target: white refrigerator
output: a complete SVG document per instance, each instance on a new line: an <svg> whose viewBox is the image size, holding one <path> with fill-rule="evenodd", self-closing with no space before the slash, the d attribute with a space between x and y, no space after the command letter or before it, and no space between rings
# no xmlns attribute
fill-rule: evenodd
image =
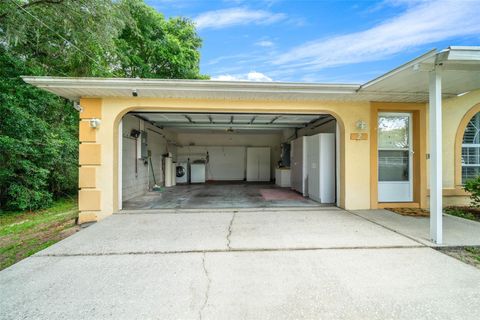
<svg viewBox="0 0 480 320"><path fill-rule="evenodd" d="M336 173L335 166L335 134L331 133L323 133L307 137L307 165L308 197L321 203L335 203L335 193L336 189L335 182Z"/></svg>

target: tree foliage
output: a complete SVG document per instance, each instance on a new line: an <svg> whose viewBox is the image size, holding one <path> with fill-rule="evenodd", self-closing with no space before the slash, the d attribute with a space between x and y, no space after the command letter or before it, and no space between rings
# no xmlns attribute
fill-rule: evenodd
<svg viewBox="0 0 480 320"><path fill-rule="evenodd" d="M27 68L22 61L8 53L4 48L0 48L0 76L1 80L0 85L0 126L0 202L2 206L12 209L32 209L48 205L54 196L58 196L65 193L72 192L76 189L78 144L76 140L78 120L78 114L67 108L63 100L26 84L21 80L20 75L34 73L31 69Z"/></svg>
<svg viewBox="0 0 480 320"><path fill-rule="evenodd" d="M479 208L480 206L480 175L479 177L472 179L466 181L464 187L463 187L465 191L467 191L470 195L471 202L471 206L474 207Z"/></svg>
<svg viewBox="0 0 480 320"><path fill-rule="evenodd" d="M116 41L118 59L120 67L116 75L127 77L193 79L200 78L199 67L201 39L197 36L195 28L192 22L183 18L172 18L167 20L154 9L144 4L142 0L124 0L121 4L123 11L127 14L126 24Z"/></svg>
<svg viewBox="0 0 480 320"><path fill-rule="evenodd" d="M8 51L24 61L28 65L37 69L43 74L47 75L74 76L108 76L111 72L109 67L114 61L111 53L115 51L115 39L122 29L124 24L121 14L111 0L56 0L24 8L18 6L26 1L16 0L7 0L0 11L0 16L5 15L0 19L1 27L1 36L6 42Z"/></svg>
<svg viewBox="0 0 480 320"><path fill-rule="evenodd" d="M0 3L0 209L34 209L46 206L53 198L76 191L78 170L78 114L70 102L28 85L21 80L20 75L132 77L155 78L186 78L191 79L206 78L199 73L199 65L201 41L192 22L184 18L165 19L163 15L139 0L5 0Z"/></svg>

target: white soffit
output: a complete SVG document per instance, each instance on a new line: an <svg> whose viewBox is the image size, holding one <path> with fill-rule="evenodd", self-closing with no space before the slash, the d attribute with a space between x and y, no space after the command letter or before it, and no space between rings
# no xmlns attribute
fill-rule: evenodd
<svg viewBox="0 0 480 320"><path fill-rule="evenodd" d="M74 78L52 77L35 77L23 76L23 81L65 98L73 100L77 100L82 97L132 97L132 91L136 90L140 98L182 98L205 99L230 99L239 100L243 99L266 100L352 100L347 96L355 96L360 84L325 84L303 83L273 82L222 81L204 80L129 79L125 78Z"/></svg>

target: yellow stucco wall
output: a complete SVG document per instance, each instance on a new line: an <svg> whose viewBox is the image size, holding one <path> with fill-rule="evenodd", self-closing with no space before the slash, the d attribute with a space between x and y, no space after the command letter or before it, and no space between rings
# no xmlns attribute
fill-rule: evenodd
<svg viewBox="0 0 480 320"><path fill-rule="evenodd" d="M443 103L443 188L454 189L456 185L454 176L455 156L454 148L455 144L455 137L461 121L465 114L473 107L480 102L480 89L462 96L446 100Z"/></svg>
<svg viewBox="0 0 480 320"><path fill-rule="evenodd" d="M461 164L460 158L461 150L455 149L455 143L457 132L464 116L473 108L480 103L480 89L461 96L449 99L443 101L443 133L442 137L443 141L443 177L444 199L444 205L465 205L469 203L469 198L465 194L461 188L460 170ZM455 172L456 166L459 177L455 178ZM463 135L462 130L460 130L461 137Z"/></svg>
<svg viewBox="0 0 480 320"><path fill-rule="evenodd" d="M350 133L356 132L355 123L359 120L369 122L370 114L370 104L366 102L345 102L281 101L233 101L211 100L181 100L134 98L118 99L106 98L101 101L101 113L102 124L97 130L95 144L101 145L100 152L101 164L96 166L96 190L100 190L100 205L95 214L95 219L101 219L118 210L118 125L120 120L127 112L135 110L174 111L215 112L282 113L330 113L336 116L342 129L342 147L345 161L343 165L344 169L341 173L341 178L344 182L341 187L341 206L350 209L369 209L370 186L369 147L369 140L350 140ZM82 221L92 218L92 207L88 206L89 210ZM91 102L87 99L81 101L82 106ZM92 158L92 155L81 155L82 158ZM89 113L93 115L100 115L97 113Z"/></svg>
<svg viewBox="0 0 480 320"><path fill-rule="evenodd" d="M80 185L82 196L80 202L89 200L88 204L81 203L80 222L102 219L118 210L118 126L121 119L127 112L135 110L202 112L286 113L298 114L305 113L330 113L336 117L341 128L341 149L342 157L340 165L340 205L347 209L370 209L370 136L365 140L350 140L350 133L363 132L355 127L355 123L359 120L367 121L367 129L363 131L368 134L371 124L371 106L369 102L290 101L276 101L238 100L232 101L214 100L162 99L134 98L127 98L81 99L81 105L88 111L80 117L87 120L92 117L101 118L102 122L95 134L85 134L88 128L83 127L80 153L81 164L80 173L87 175L95 174L95 177L82 177ZM443 159L444 163L444 188L454 189L454 152L455 136L459 123L467 111L480 101L480 90L460 97L444 101L444 129L443 133L444 145ZM451 199L445 203L456 203L465 198ZM82 189L90 191L82 193Z"/></svg>

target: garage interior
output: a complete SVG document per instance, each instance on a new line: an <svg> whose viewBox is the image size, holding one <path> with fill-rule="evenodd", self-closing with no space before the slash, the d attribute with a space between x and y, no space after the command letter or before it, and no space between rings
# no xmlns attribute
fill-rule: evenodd
<svg viewBox="0 0 480 320"><path fill-rule="evenodd" d="M328 114L293 115L288 114L167 113L135 111L125 115L121 123L121 188L122 210L221 208L315 207L336 205L337 197L337 149L337 124L335 118Z"/></svg>

